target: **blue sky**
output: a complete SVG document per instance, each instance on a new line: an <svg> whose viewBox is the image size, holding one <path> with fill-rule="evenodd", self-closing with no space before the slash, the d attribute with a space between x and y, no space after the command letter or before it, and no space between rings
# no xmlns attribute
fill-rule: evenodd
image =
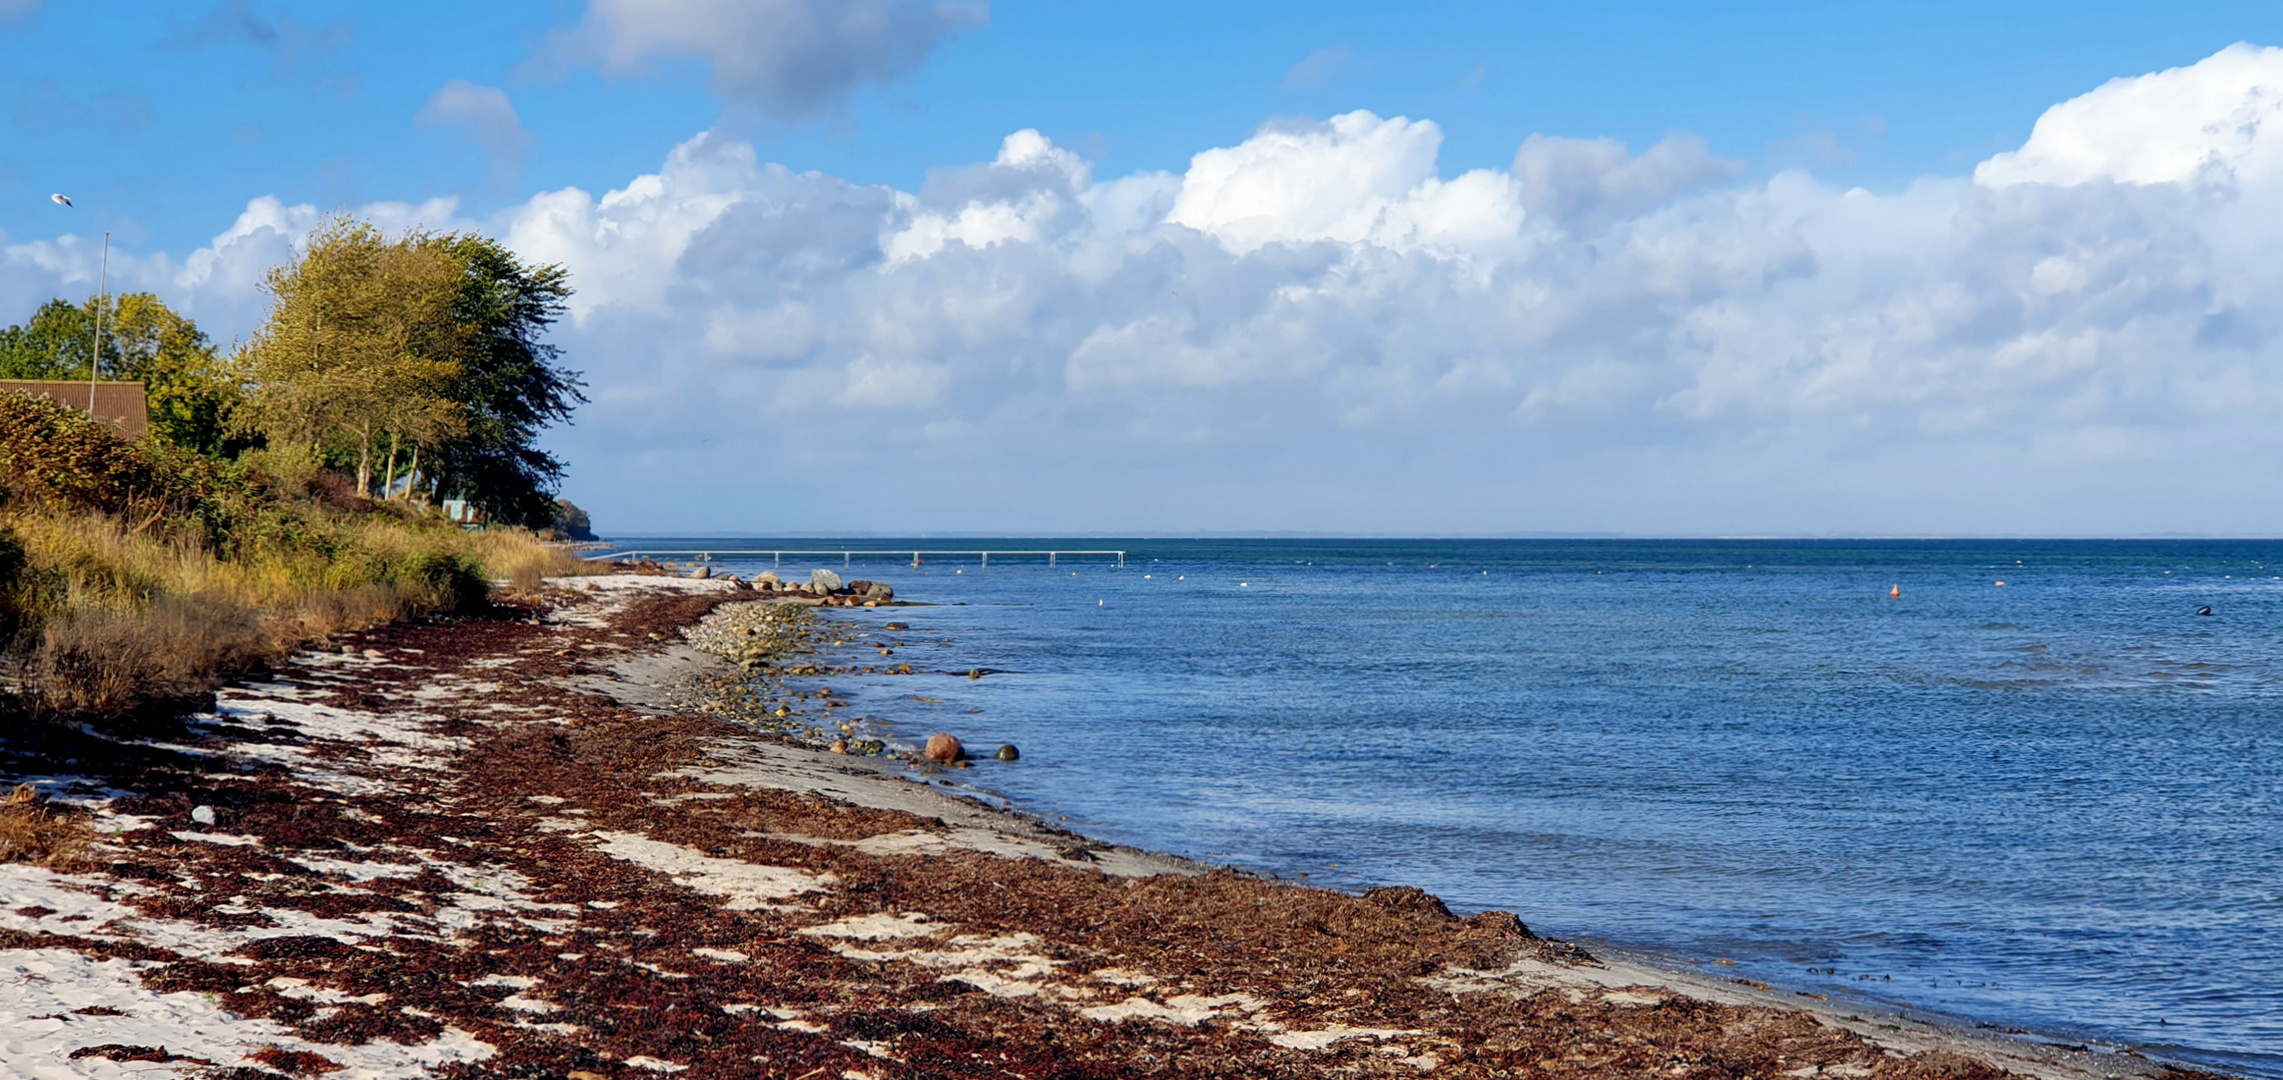
<svg viewBox="0 0 2283 1080"><path fill-rule="evenodd" d="M1821 533L2273 533L2283 525L2261 410L2283 402L2283 369L2261 297L2283 277L2266 236L2283 124L2283 17L2273 5L1897 4L1087 4L965 0L555 0L520 3L1 3L0 317L91 285L90 240L110 229L121 280L168 295L226 341L259 321L258 277L324 210L357 209L391 226L481 227L578 276L582 305L560 336L597 400L555 444L575 465L567 493L630 529L816 530ZM899 499L847 502L833 493L884 482ZM818 507L796 522L771 508L787 496Z"/></svg>
<svg viewBox="0 0 2283 1080"><path fill-rule="evenodd" d="M1102 173L1181 168L1200 147L1238 142L1270 116L1320 117L1354 109L1434 119L1446 130L1445 171L1503 164L1529 133L1614 137L1639 149L1678 129L1706 137L1716 153L1767 169L1808 165L1835 181L1892 187L1924 173L1962 173L1988 154L2019 144L2042 109L2115 76L2189 64L2234 41L2283 41L2283 10L2271 4L1896 3L1876 4L1165 3L1128 5L996 1L983 28L950 36L909 79L859 90L836 115L747 127L770 159L867 183L916 188L930 167L985 156L1005 133L1028 126L1090 157ZM578 3L95 3L49 4L0 28L0 80L11 136L0 153L0 227L13 236L45 236L57 226L37 196L67 189L97 217L167 248L200 244L254 192L327 207L460 194L476 209L571 184L599 191L654 166L667 149L723 116L701 61L661 62L654 76L608 79L591 70L555 77L527 68L537 41L579 20ZM519 176L495 185L486 153L453 130L417 122L430 94L451 78L506 88L535 142Z"/></svg>

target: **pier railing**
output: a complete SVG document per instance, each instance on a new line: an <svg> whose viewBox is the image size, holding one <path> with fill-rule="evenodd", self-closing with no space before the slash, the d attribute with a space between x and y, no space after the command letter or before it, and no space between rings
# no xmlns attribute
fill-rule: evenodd
<svg viewBox="0 0 2283 1080"><path fill-rule="evenodd" d="M618 561L661 557L688 558L710 561L720 557L772 557L776 566L781 567L784 556L813 557L841 554L844 560L844 569L852 566L854 556L901 558L908 554L917 563L924 561L923 557L980 557L981 565L987 569L992 556L1045 556L1050 567L1055 567L1060 556L1090 556L1115 557L1117 566L1122 569L1126 552L1122 550L1021 550L1003 549L981 550L936 550L920 549L872 550L838 549L810 550L774 549L761 550L693 549L640 549L605 553L587 557L588 561Z"/></svg>

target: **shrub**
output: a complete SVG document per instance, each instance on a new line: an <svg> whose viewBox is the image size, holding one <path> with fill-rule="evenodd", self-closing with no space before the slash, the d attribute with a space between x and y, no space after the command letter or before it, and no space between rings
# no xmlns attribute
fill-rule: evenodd
<svg viewBox="0 0 2283 1080"><path fill-rule="evenodd" d="M0 485L12 499L27 499L41 504L117 514L154 515L188 508L206 494L195 473L139 444L126 440L107 425L96 423L58 403L18 393L0 393Z"/></svg>
<svg viewBox="0 0 2283 1080"><path fill-rule="evenodd" d="M465 556L442 550L427 550L415 554L392 567L391 583L422 596L438 609L477 610L485 606L489 597L489 587L481 566Z"/></svg>
<svg viewBox="0 0 2283 1080"><path fill-rule="evenodd" d="M0 504L0 656L33 714L114 717L198 698L238 671L334 634L433 611L476 611L487 605L491 577L523 583L587 568L520 529L469 533L414 505L359 499L309 454L287 448L251 452L228 464L132 443L53 404L0 392L0 485L15 497Z"/></svg>
<svg viewBox="0 0 2283 1080"><path fill-rule="evenodd" d="M537 595L545 586L545 575L540 567L534 564L527 564L515 568L506 580L511 590L520 595L529 596Z"/></svg>
<svg viewBox="0 0 2283 1080"><path fill-rule="evenodd" d="M24 862L60 870L84 869L92 863L90 852L95 836L93 829L76 815L53 812L30 784L20 784L10 795L0 798L0 863Z"/></svg>
<svg viewBox="0 0 2283 1080"><path fill-rule="evenodd" d="M216 674L240 669L268 652L257 613L220 597L167 597L134 611L76 610L48 622L21 678L47 708L77 714L114 717L142 707L194 700L212 689Z"/></svg>

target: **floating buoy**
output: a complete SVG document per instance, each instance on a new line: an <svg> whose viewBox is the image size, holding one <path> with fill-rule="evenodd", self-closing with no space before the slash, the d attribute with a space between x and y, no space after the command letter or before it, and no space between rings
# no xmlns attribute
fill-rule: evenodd
<svg viewBox="0 0 2283 1080"><path fill-rule="evenodd" d="M2199 608L2195 613L2198 616L2209 616L2213 615L2213 609L2207 605Z"/></svg>
<svg viewBox="0 0 2283 1080"><path fill-rule="evenodd" d="M1890 598L1899 598L1900 594L1898 583L1890 588Z"/></svg>
<svg viewBox="0 0 2283 1080"><path fill-rule="evenodd" d="M1995 582L1995 587L2004 587L2006 583L2001 580Z"/></svg>

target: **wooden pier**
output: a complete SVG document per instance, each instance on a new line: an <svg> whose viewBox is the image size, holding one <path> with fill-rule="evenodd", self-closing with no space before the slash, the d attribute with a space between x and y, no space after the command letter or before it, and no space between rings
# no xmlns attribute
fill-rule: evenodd
<svg viewBox="0 0 2283 1080"><path fill-rule="evenodd" d="M925 557L980 557L981 567L988 568L992 556L1045 556L1049 567L1055 567L1060 556L1086 556L1115 557L1117 568L1123 568L1126 551L1120 550L1022 550L1004 549L982 550L873 550L839 549L810 550L774 549L761 550L693 549L644 549L610 552L587 557L588 561L619 561L668 557L711 562L722 557L746 558L771 557L775 566L781 568L784 556L814 557L838 554L843 555L844 569L852 567L854 555L901 558L908 554L915 565L922 563Z"/></svg>

